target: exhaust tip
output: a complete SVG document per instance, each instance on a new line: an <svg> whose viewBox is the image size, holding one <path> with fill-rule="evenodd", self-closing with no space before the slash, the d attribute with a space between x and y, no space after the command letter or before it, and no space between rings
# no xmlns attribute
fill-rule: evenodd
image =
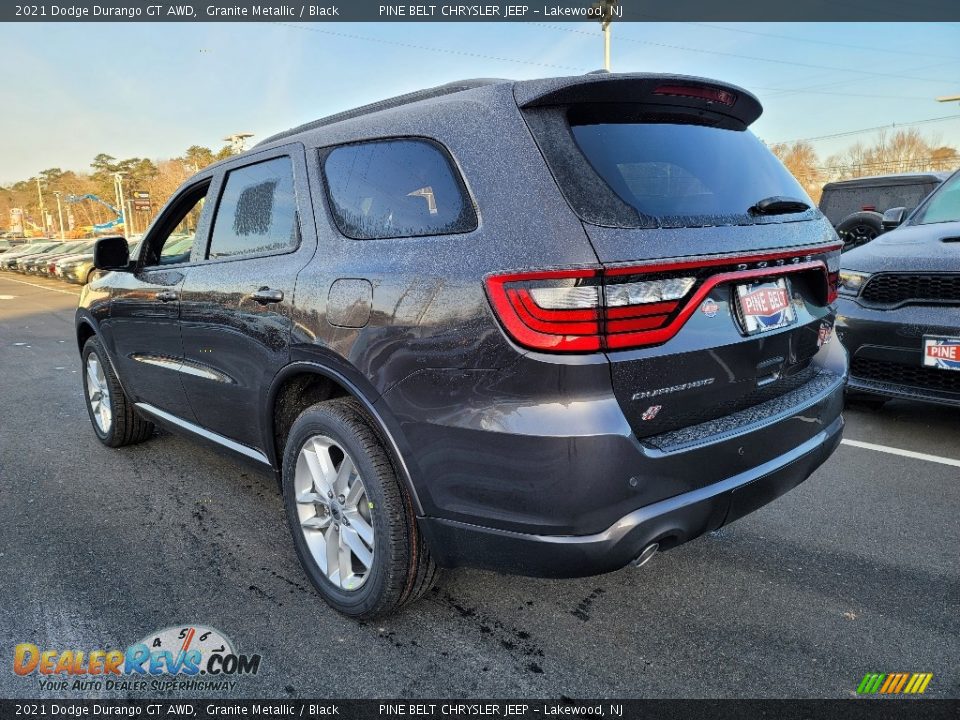
<svg viewBox="0 0 960 720"><path fill-rule="evenodd" d="M633 561L633 566L638 568L650 561L657 552L659 547L659 543L652 543L645 547Z"/></svg>

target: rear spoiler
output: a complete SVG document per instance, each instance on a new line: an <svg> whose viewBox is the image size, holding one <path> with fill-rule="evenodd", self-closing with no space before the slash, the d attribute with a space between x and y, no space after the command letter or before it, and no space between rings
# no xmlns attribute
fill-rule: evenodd
<svg viewBox="0 0 960 720"><path fill-rule="evenodd" d="M746 127L753 123L762 113L762 105L753 94L737 86L699 77L671 74L632 73L628 74L596 74L516 82L514 88L515 100L521 109L582 104L615 103L630 103L696 110L725 116Z"/></svg>

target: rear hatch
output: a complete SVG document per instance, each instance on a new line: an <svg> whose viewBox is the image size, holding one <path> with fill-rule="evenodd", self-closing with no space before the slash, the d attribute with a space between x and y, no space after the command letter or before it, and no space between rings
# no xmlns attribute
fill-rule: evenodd
<svg viewBox="0 0 960 720"><path fill-rule="evenodd" d="M673 76L591 76L517 84L516 99L561 189L581 219L602 267L594 277L543 279L542 283L599 285L599 349L608 354L616 397L638 437L649 438L735 413L781 397L812 381L820 370L814 358L830 333L840 249L833 231L793 177L747 127L762 112L758 100L744 90L702 79ZM532 314L546 322L568 299L536 289L524 301Z"/></svg>

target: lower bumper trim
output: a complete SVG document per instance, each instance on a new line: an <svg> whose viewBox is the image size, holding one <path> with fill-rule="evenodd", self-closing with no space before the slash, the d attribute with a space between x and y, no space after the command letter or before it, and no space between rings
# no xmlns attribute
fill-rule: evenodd
<svg viewBox="0 0 960 720"><path fill-rule="evenodd" d="M627 565L648 545L658 542L660 550L669 549L736 520L777 498L806 480L836 449L842 436L843 418L839 416L831 425L792 451L748 471L714 484L646 506L628 514L599 534L572 536L535 535L479 526L438 518L420 518L420 525L437 563L445 567L472 566L525 575L547 577L580 577L617 570Z"/></svg>

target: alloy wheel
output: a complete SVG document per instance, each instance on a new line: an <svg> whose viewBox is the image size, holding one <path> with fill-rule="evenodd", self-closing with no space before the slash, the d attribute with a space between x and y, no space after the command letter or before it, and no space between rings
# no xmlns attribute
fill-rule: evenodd
<svg viewBox="0 0 960 720"><path fill-rule="evenodd" d="M87 357L86 368L86 386L88 399L94 420L101 433L105 435L110 431L112 420L112 414L109 388L103 368L96 354L92 353Z"/></svg>
<svg viewBox="0 0 960 720"><path fill-rule="evenodd" d="M307 546L320 569L329 581L338 588L350 591L359 589L368 578L373 565L374 549L374 532L371 515L371 506L362 480L352 459L338 443L325 435L314 435L305 442L299 453L294 475L294 487L299 521Z"/></svg>

